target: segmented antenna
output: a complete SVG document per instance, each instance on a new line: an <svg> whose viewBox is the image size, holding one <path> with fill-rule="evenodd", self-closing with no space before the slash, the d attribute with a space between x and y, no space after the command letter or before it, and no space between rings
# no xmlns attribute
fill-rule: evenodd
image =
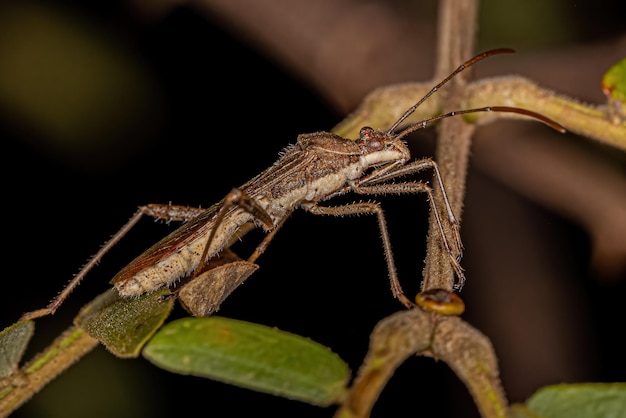
<svg viewBox="0 0 626 418"><path fill-rule="evenodd" d="M423 120L406 128L397 135L398 140L413 132L424 128L434 122L452 116L471 113L484 112L494 112L515 113L531 117L544 123L554 129L562 133L566 132L565 128L553 120L545 116L530 110L520 108L505 106L491 106L479 108L469 109L450 112ZM465 69L486 58L494 55L506 53L514 53L515 50L508 48L500 48L487 51L476 56L467 61L458 67L448 76L430 90L427 94L411 107L388 129L387 134L392 135L396 128L405 120L426 100L459 73Z"/></svg>

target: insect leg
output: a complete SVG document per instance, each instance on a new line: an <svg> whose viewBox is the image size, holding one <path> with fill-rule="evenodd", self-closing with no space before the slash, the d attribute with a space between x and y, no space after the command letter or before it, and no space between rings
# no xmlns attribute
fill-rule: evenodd
<svg viewBox="0 0 626 418"><path fill-rule="evenodd" d="M20 320L34 319L49 315L54 314L59 307L69 295L80 283L87 273L101 261L102 257L132 229L144 215L150 216L169 221L183 221L191 219L199 214L203 209L184 206L180 206L160 204L150 204L139 208L126 224L123 225L87 262L57 296L44 308L29 312L23 314Z"/></svg>
<svg viewBox="0 0 626 418"><path fill-rule="evenodd" d="M365 177L363 177L353 189L355 192L360 193L357 189L363 190L363 187L379 184L395 178L415 173L429 168L433 170L437 182L441 191L449 223L453 232L458 254L456 258L457 264L461 260L463 252L463 247L460 235L460 224L456 218L449 202L446 191L439 168L436 162L428 157L423 159L417 160L395 168L391 171L388 171L381 174L378 169L373 171ZM376 194L392 193L383 188L380 192L376 192ZM431 206L434 211L435 201L430 195ZM369 191L364 194L372 194L371 188ZM392 192L395 193L412 193L410 192ZM425 190L417 190L420 192ZM441 220L437 219L438 223Z"/></svg>
<svg viewBox="0 0 626 418"><path fill-rule="evenodd" d="M443 246L450 259L453 268L459 280L455 285L455 288L461 289L465 281L465 276L462 268L460 264L460 255L456 257L447 239L432 190L427 184L419 182L406 182L401 183L378 184L369 186L353 186L353 192L360 194L374 195L387 194L415 194L424 192L428 194L430 206L435 218L439 231ZM457 247L462 248L458 231L452 222L453 229L455 233L455 240L457 240Z"/></svg>
<svg viewBox="0 0 626 418"><path fill-rule="evenodd" d="M200 262L196 270L197 274L201 273L205 268L208 261L207 258L211 244L215 238L218 228L224 220L229 210L235 205L240 207L251 214L262 222L268 230L274 229L274 221L260 204L241 190L234 187L223 200L222 206L215 220L215 225L208 236L207 241L204 247Z"/></svg>
<svg viewBox="0 0 626 418"><path fill-rule="evenodd" d="M159 220L165 220L166 222L177 221L188 221L198 216L198 215L206 210L206 208L201 208L189 206L185 206L166 204L150 204L145 206L140 207L142 214L153 217Z"/></svg>
<svg viewBox="0 0 626 418"><path fill-rule="evenodd" d="M307 205L302 205L303 208L311 213L318 215L327 215L338 216L368 214L376 214L381 234L391 287L393 295L403 304L408 308L412 308L416 305L406 297L399 282L394 260L388 231L386 221L383 210L379 203L373 202L360 202L339 206L327 207L313 204Z"/></svg>
<svg viewBox="0 0 626 418"><path fill-rule="evenodd" d="M226 217L229 209L233 206L239 206L264 222L269 232L257 246L247 261L243 261L229 248L232 242L227 242L221 252L207 260L208 249L216 235L208 239L203 251L205 255L201 259L206 261L198 267L190 281L181 287L173 291L177 294L184 308L194 316L204 317L212 314L218 310L220 305L232 291L247 279L258 267L255 263L256 259L263 253L278 231L288 218L288 214L280 219L277 225L273 227L273 222L271 218L258 202L238 189L233 189L224 200L213 229L214 232ZM243 233L253 227L252 221L241 226L238 232Z"/></svg>
<svg viewBox="0 0 626 418"><path fill-rule="evenodd" d="M250 263L255 263L259 256L263 254L267 248L270 242L271 242L278 231L284 224L289 217L288 214L280 221L274 229L267 234L259 245L255 249L252 255L246 260Z"/></svg>

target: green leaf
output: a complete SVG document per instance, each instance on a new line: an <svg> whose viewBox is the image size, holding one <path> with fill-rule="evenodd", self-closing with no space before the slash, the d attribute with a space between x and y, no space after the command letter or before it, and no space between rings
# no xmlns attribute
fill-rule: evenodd
<svg viewBox="0 0 626 418"><path fill-rule="evenodd" d="M602 89L605 95L614 100L621 102L622 104L626 103L626 57L612 66L604 75L602 81Z"/></svg>
<svg viewBox="0 0 626 418"><path fill-rule="evenodd" d="M582 384L565 384L548 386L539 390L527 401L527 405L530 410L546 418L626 418L626 383L586 383Z"/></svg>
<svg viewBox="0 0 626 418"><path fill-rule="evenodd" d="M325 347L307 338L261 325L222 317L213 316L208 318L186 318L171 322L162 328L143 350L143 356L156 365L172 372L205 377L246 388L322 406L338 402L344 396L350 372L347 365L335 354Z"/></svg>
<svg viewBox="0 0 626 418"><path fill-rule="evenodd" d="M154 292L142 295L138 298L121 298L116 290L112 289L103 293L82 309L74 321L76 325L84 329L88 334L97 339L110 351L116 356L124 358L131 358L138 357L143 346L162 325L173 308L174 298L168 296L172 293L166 288L162 288Z"/></svg>
<svg viewBox="0 0 626 418"><path fill-rule="evenodd" d="M34 329L34 322L30 320L18 322L6 328L0 332L0 378L5 378L15 373L18 369L18 364L22 357L28 343L33 335Z"/></svg>

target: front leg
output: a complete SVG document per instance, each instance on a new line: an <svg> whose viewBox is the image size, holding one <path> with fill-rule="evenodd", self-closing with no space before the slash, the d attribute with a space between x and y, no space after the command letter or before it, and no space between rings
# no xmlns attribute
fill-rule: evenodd
<svg viewBox="0 0 626 418"><path fill-rule="evenodd" d="M377 184L369 186L354 185L352 189L355 193L367 195L394 194L409 194L426 193L439 230L442 245L450 259L451 264L458 278L458 282L453 286L457 289L461 289L466 281L463 269L460 263L462 247L459 231L456 227L459 223L452 223L452 227L457 248L457 255L455 255L453 250L448 241L436 203L432 190L427 184L419 182L405 182L403 183L397 183Z"/></svg>
<svg viewBox="0 0 626 418"><path fill-rule="evenodd" d="M407 308L412 308L416 305L408 299L403 291L398 278L385 217L382 207L377 202L360 202L339 206L329 207L321 206L311 203L302 205L302 208L313 214L320 215L342 216L349 215L376 214L382 239L384 251L388 269L389 278L393 295Z"/></svg>
<svg viewBox="0 0 626 418"><path fill-rule="evenodd" d="M419 172L425 169L432 169L436 180L441 192L449 223L452 229L457 248L458 254L456 259L459 263L463 253L463 247L460 235L460 224L455 216L448 199L445 186L438 166L436 162L428 157L399 166L395 164L391 164L392 168L383 167L376 169L367 175L359 179L352 188L355 192L363 194L370 194L373 192L361 192L366 189L373 190L382 190L375 194L383 194L387 193L384 183L399 177ZM431 206L434 211L435 201L430 193ZM380 188L376 189L368 188L377 184ZM395 185L389 184L390 188ZM417 190L420 192L426 190Z"/></svg>

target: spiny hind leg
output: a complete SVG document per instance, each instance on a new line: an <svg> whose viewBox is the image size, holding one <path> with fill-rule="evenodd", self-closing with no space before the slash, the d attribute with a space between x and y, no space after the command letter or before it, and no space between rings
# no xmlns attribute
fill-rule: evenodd
<svg viewBox="0 0 626 418"><path fill-rule="evenodd" d="M128 233L139 221L144 215L168 221L187 221L199 215L204 209L186 206L181 206L165 204L148 204L150 205L141 206L129 220L102 246L96 254L92 256L80 270L55 298L44 308L28 312L23 314L20 320L30 320L53 314L54 314L69 295L80 283L89 271L99 263L104 255Z"/></svg>

